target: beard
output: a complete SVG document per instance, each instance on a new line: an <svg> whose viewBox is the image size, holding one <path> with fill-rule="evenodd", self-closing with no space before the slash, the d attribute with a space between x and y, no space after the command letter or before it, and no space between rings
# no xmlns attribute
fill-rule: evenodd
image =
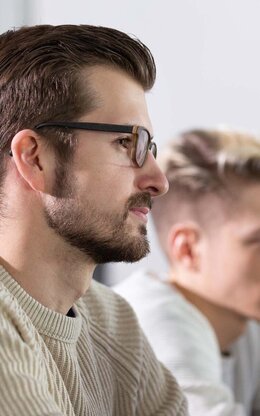
<svg viewBox="0 0 260 416"><path fill-rule="evenodd" d="M133 207L146 206L151 209L152 201L149 193L141 193L133 195L129 198L122 212L114 213L108 213L89 201L84 202L84 206L76 195L76 186L75 180L68 181L66 173L58 171L56 177L56 182L51 199L45 203L44 212L48 226L52 229L69 244L84 253L87 257L92 259L97 264L112 262L135 262L146 256L150 251L149 243L147 237L146 225L141 224L137 226L126 221L129 215L129 210Z"/></svg>

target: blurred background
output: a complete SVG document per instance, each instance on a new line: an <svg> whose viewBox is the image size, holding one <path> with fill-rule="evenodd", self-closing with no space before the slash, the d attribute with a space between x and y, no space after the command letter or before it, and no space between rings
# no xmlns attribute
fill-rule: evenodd
<svg viewBox="0 0 260 416"><path fill-rule="evenodd" d="M0 0L0 31L3 32L13 27L19 27L23 25L46 24L80 23L110 26L138 37L152 50L157 66L157 79L155 87L147 96L148 103L156 140L160 150L167 141L181 131L195 127L213 127L223 125L256 133L260 132L260 27L259 23L260 11L260 0L108 0L75 0L71 1L55 0ZM150 220L148 229L151 245L151 254L139 263L127 265L122 263L99 266L95 274L96 278L109 285L113 284L129 275L137 268L146 267L155 270L167 270L167 264L161 252Z"/></svg>

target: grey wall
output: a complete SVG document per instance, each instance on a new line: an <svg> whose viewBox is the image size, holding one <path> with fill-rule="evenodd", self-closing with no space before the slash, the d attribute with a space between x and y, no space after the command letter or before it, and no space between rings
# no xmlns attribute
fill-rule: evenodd
<svg viewBox="0 0 260 416"><path fill-rule="evenodd" d="M20 26L27 23L27 11L28 13L27 4L27 0L0 0L0 32L3 32L13 27Z"/></svg>
<svg viewBox="0 0 260 416"><path fill-rule="evenodd" d="M151 48L157 62L158 74L156 86L148 96L148 101L156 138L160 146L179 131L187 128L213 126L223 124L256 132L260 130L259 104L260 90L259 74L260 70L259 48L260 44L260 29L259 25L260 7L260 0L184 0L97 0L89 1L77 0L65 2L64 0L15 0L6 2L0 0L0 28L5 29L9 25L45 23L57 24L62 23L86 23L111 26L136 35ZM106 271L110 283L124 277L137 267L151 267L155 269L166 269L166 264L160 252L152 227L149 228L152 242L152 254L137 265L108 265Z"/></svg>

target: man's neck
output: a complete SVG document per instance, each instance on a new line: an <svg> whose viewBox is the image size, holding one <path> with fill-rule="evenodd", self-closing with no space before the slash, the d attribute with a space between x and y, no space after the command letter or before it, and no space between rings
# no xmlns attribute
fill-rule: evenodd
<svg viewBox="0 0 260 416"><path fill-rule="evenodd" d="M69 310L78 298L80 298L87 290L90 284L95 267L94 263L87 260L85 255L66 243L57 244L54 238L43 238L38 231L35 235L33 228L29 238L27 233L14 234L10 228L7 238L1 231L0 240L0 250L1 254L0 263L23 288L27 293L40 303L46 307L60 313L67 314Z"/></svg>
<svg viewBox="0 0 260 416"><path fill-rule="evenodd" d="M231 310L215 304L210 302L198 295L174 283L174 285L190 303L191 303L207 318L214 330L219 343L219 346L222 353L227 353L232 344L244 331L246 326L247 320L246 318Z"/></svg>

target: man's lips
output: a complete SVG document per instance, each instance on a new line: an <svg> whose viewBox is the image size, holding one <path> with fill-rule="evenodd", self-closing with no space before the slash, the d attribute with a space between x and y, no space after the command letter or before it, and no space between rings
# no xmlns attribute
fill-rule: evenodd
<svg viewBox="0 0 260 416"><path fill-rule="evenodd" d="M130 213L131 212L135 215L141 219L145 222L147 222L147 216L150 211L151 210L147 207L133 207L130 209Z"/></svg>

